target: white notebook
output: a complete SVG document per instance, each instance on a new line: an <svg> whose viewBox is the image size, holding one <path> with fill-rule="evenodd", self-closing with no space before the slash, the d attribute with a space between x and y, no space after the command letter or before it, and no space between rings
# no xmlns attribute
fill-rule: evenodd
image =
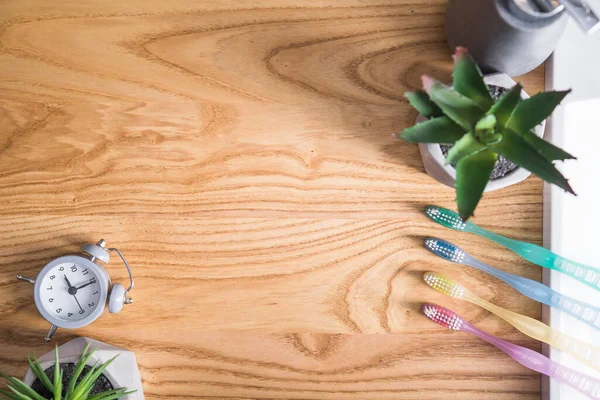
<svg viewBox="0 0 600 400"><path fill-rule="evenodd" d="M575 161L559 162L559 168L568 179L578 196L572 196L553 186L544 184L544 246L564 257L588 265L600 268L600 32L588 37L571 21L555 52L547 64L546 73L546 90L574 89L548 122L546 139L577 157ZM557 310L544 307L544 321L566 335L600 346L600 332ZM571 297L600 306L600 293L556 271L544 270L544 281L553 289ZM542 399L559 400L582 400L588 398L554 379L543 379ZM600 373L560 351L546 347L545 351L554 361L600 379Z"/></svg>

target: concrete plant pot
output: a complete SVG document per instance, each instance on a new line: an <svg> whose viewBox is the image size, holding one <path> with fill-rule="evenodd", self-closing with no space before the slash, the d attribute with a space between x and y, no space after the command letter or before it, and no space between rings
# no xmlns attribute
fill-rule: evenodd
<svg viewBox="0 0 600 400"><path fill-rule="evenodd" d="M59 353L60 363L76 363L87 344L91 342L89 351L97 349L93 356L89 360L88 365L92 365L97 361L102 364L117 355L119 355L113 362L103 373L113 386L114 388L125 387L129 390L136 390L136 392L127 396L120 398L122 400L143 400L144 398L141 376L138 367L135 355L133 352L84 337L79 337L59 347ZM54 365L54 350L39 358L40 363L44 371ZM29 367L23 380L27 385L31 386L37 378Z"/></svg>
<svg viewBox="0 0 600 400"><path fill-rule="evenodd" d="M439 144L429 143L420 143L419 147L425 169L428 174L439 182L445 185L453 188L456 180L456 171L454 167L450 165L445 165L445 158ZM485 192L496 190L521 182L531 174L528 170L520 167L500 178L488 181ZM487 85L493 85L509 89L516 85L515 81L507 75L498 73L484 76L484 80ZM539 137L543 137L545 126L545 121L536 127L534 131ZM426 120L425 116L419 115L416 122L422 122ZM521 98L526 99L530 97L526 92L522 91Z"/></svg>

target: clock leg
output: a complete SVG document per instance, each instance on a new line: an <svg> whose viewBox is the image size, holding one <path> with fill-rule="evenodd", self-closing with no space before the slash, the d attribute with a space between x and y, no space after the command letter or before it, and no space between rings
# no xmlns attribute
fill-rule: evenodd
<svg viewBox="0 0 600 400"><path fill-rule="evenodd" d="M46 341L44 342L49 342L56 331L57 330L57 326L53 325L52 324L48 331L44 340Z"/></svg>
<svg viewBox="0 0 600 400"><path fill-rule="evenodd" d="M32 284L35 284L35 279L25 277L21 275L17 275L17 279L20 280L28 282Z"/></svg>

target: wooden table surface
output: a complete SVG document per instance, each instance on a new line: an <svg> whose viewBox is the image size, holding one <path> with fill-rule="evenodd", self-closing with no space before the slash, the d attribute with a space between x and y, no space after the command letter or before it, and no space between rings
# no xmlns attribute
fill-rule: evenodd
<svg viewBox="0 0 600 400"><path fill-rule="evenodd" d="M452 307L481 329L539 351L540 345L478 307L445 298L422 283L422 272L433 269L459 281L487 300L538 319L541 307L483 273L436 259L421 246L424 237L432 234L453 241L490 264L536 280L541 270L483 239L438 228L421 214L429 203L454 208L455 193L425 175L417 147L391 138L417 117L401 94L418 86L422 72L448 81L452 66L442 27L445 1L275 0L250 1L124 0L4 0L0 8L0 368L12 374L23 374L27 352L42 353L75 337L85 335L136 351L147 399L539 399L540 377L469 334L446 331L419 314L420 303L428 300ZM47 261L101 238L122 250L133 266L137 287L131 292L136 302L115 316L107 314L88 327L73 331L59 330L52 345L42 342L48 326L34 308L31 285L14 280L17 273L34 276ZM532 177L519 185L485 196L474 222L519 239L541 242L541 181ZM519 78L530 93L543 89L543 69ZM107 268L117 282L127 283L126 271L117 260Z"/></svg>

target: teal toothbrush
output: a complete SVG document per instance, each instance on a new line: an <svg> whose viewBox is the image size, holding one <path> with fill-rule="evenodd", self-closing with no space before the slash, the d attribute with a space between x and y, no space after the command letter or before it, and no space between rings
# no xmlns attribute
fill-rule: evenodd
<svg viewBox="0 0 600 400"><path fill-rule="evenodd" d="M597 290L600 290L600 269L588 266L571 261L559 256L552 252L542 247L533 244L510 239L482 228L469 221L463 222L457 213L441 207L433 206L427 206L424 213L432 220L443 226L454 230L473 233L493 241L511 250L525 259L542 267L552 269L565 274Z"/></svg>

